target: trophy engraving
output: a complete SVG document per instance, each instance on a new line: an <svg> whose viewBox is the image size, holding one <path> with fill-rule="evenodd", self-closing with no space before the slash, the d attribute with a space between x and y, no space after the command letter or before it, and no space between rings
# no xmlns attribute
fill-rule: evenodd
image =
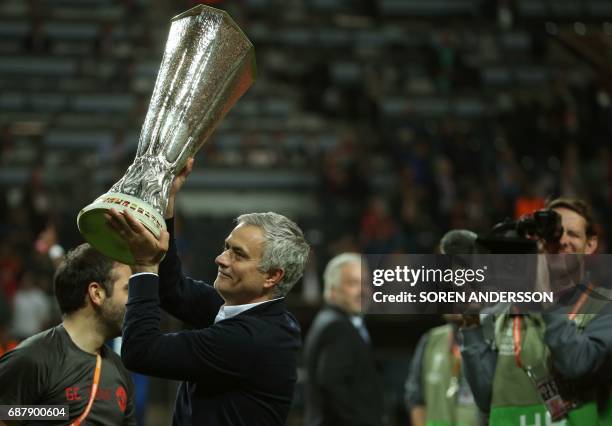
<svg viewBox="0 0 612 426"><path fill-rule="evenodd" d="M112 208L119 210L127 209L150 231L158 238L165 227L163 215L167 205L169 193L174 176L183 168L188 158L194 155L200 149L229 110L254 82L256 75L255 55L253 45L226 12L207 6L199 5L173 18L162 61L144 123L140 134L136 158L123 177L111 187L109 191L81 210L77 219L79 230L86 240L102 253L122 263L133 264L132 255L121 237L105 223L104 213Z"/></svg>

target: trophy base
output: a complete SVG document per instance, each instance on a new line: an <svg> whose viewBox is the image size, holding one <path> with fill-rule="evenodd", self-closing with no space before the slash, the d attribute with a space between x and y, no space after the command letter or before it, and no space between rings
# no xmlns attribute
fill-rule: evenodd
<svg viewBox="0 0 612 426"><path fill-rule="evenodd" d="M127 210L153 234L156 238L160 237L162 231L167 229L163 218L152 206L136 197L120 193L109 192L103 195L81 210L77 218L77 224L80 232L88 243L104 255L119 262L130 265L134 264L134 259L124 239L112 228L106 222L104 215L112 208L118 211Z"/></svg>

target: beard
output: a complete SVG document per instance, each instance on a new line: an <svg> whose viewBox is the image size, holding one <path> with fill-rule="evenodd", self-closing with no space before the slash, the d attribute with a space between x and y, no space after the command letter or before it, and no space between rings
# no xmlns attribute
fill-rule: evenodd
<svg viewBox="0 0 612 426"><path fill-rule="evenodd" d="M96 308L100 325L104 330L107 339L122 336L122 327L125 314L125 307L115 303L108 299L106 299L101 306Z"/></svg>

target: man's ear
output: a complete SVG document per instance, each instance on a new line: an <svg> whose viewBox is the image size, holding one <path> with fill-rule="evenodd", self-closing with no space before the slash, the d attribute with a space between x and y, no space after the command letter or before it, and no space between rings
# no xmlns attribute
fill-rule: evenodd
<svg viewBox="0 0 612 426"><path fill-rule="evenodd" d="M103 303L106 298L106 292L103 286L96 282L91 282L88 287L88 297L92 304L93 305L99 306Z"/></svg>
<svg viewBox="0 0 612 426"><path fill-rule="evenodd" d="M263 286L264 289L270 289L278 284L283 278L285 274L283 269L272 269L265 273L265 280Z"/></svg>
<svg viewBox="0 0 612 426"><path fill-rule="evenodd" d="M592 254L597 250L598 244L598 238L595 234L595 236L588 237L586 246L585 250L585 254Z"/></svg>

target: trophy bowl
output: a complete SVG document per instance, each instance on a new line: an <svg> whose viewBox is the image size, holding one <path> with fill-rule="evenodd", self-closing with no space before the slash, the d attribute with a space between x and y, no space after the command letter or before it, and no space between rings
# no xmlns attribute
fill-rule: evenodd
<svg viewBox="0 0 612 426"><path fill-rule="evenodd" d="M256 77L255 53L253 45L237 25L225 11L203 5L199 5L173 18L156 82L140 136L135 159L122 178L105 193L80 211L77 218L77 225L85 240L106 256L125 264L134 264L134 259L125 241L106 222L105 213L112 208L128 211L158 238L166 228L164 216L173 179L183 168L187 161L203 146L225 115L253 83Z"/></svg>

